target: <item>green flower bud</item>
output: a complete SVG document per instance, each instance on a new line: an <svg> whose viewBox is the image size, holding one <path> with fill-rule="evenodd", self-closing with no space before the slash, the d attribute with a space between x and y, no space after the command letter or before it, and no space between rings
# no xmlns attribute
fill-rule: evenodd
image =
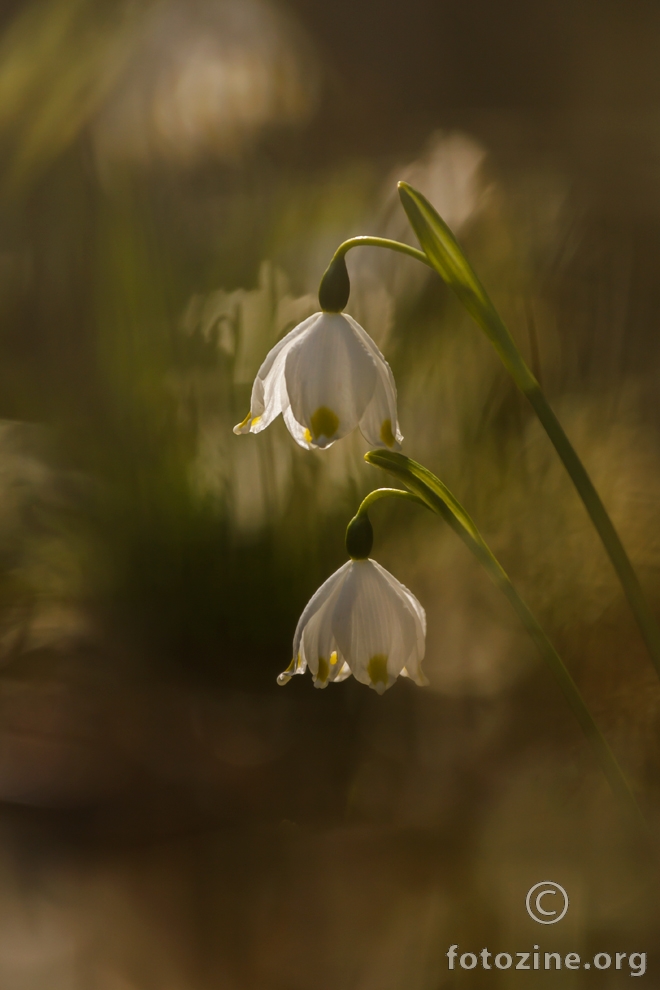
<svg viewBox="0 0 660 990"><path fill-rule="evenodd" d="M348 525L346 533L346 549L350 557L354 560L363 560L368 558L371 552L373 544L373 529L367 513L364 512L355 516Z"/></svg>
<svg viewBox="0 0 660 990"><path fill-rule="evenodd" d="M345 307L348 301L350 293L350 282L344 256L340 255L332 260L322 277L319 288L319 302L322 310L326 312L335 313L341 312Z"/></svg>

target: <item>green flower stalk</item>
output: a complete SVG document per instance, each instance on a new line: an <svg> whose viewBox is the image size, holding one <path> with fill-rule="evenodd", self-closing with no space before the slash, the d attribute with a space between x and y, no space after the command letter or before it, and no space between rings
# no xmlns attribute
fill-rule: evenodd
<svg viewBox="0 0 660 990"><path fill-rule="evenodd" d="M328 267L322 276L319 287L319 303L323 311L330 312L342 312L347 305L350 295L350 281L346 265L345 256L350 249L356 247L377 247L387 249L410 256L430 267L435 267L424 252L408 245L391 239L373 236L357 236L342 243L337 249Z"/></svg>

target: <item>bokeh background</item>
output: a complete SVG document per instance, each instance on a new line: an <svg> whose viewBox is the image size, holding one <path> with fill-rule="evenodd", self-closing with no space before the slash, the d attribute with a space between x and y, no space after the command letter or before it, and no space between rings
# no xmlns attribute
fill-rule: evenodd
<svg viewBox="0 0 660 990"><path fill-rule="evenodd" d="M318 280L339 241L362 232L414 240L395 193L401 177L425 192L457 233L587 465L628 547L654 608L660 611L660 66L660 8L648 0L466 0L461 5L438 0L46 0L5 2L0 12L0 981L1 990L384 990L557 985L549 973L448 972L444 954L452 942L467 950L648 951L648 980L658 966L656 874L637 835L628 830L565 704L505 602L438 519L407 505L378 504L374 554L421 599L428 612L427 690L399 682L382 698L352 681L316 692L306 676L278 689L299 612L315 589L344 559L343 530L364 493L386 480L361 459L366 447L358 434L321 453L301 451L279 421L259 437L235 437L259 362L279 336L315 310ZM660 824L660 687L607 560L549 443L476 327L435 277L409 259L366 249L350 253L351 311L384 350L397 377L405 453L427 463L461 498L564 656L630 777L656 832ZM539 929L523 910L527 888L548 877L568 888L572 908L558 928ZM562 985L615 987L631 979L625 971L562 973Z"/></svg>

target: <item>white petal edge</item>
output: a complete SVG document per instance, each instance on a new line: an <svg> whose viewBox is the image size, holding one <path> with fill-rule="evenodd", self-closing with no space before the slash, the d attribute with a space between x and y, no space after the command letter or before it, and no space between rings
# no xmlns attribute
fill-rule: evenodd
<svg viewBox="0 0 660 990"><path fill-rule="evenodd" d="M333 635L332 618L335 605L343 585L343 581L336 581L328 597L307 621L302 633L300 648L300 655L303 663L308 666L313 676L315 688L324 688L336 677L344 662L340 655Z"/></svg>
<svg viewBox="0 0 660 990"><path fill-rule="evenodd" d="M310 450L314 448L313 443L308 442L308 434L304 427L295 420L287 395L286 401L283 405L282 413L285 424L289 432L296 442L306 450ZM283 379L281 388L286 392L286 385Z"/></svg>
<svg viewBox="0 0 660 990"><path fill-rule="evenodd" d="M376 364L378 379L371 402L367 406L359 424L360 430L370 445L390 449L399 449L404 438L399 428L397 406L397 392L395 380L389 364L376 344L367 332L348 314L343 314L372 356ZM389 425L389 432L391 436L387 436L386 421Z"/></svg>
<svg viewBox="0 0 660 990"><path fill-rule="evenodd" d="M284 367L287 355L292 345L309 330L322 313L317 312L289 331L268 353L259 369L252 388L249 415L233 429L235 434L258 433L270 425L283 409L283 401L282 390Z"/></svg>
<svg viewBox="0 0 660 990"><path fill-rule="evenodd" d="M372 561L374 565L397 594L404 606L409 609L414 618L416 631L416 641L413 649L407 658L405 665L401 672L402 676L410 677L418 686L428 686L429 682L420 665L425 655L426 623L426 614L424 609L413 593L408 589L396 578L376 561Z"/></svg>
<svg viewBox="0 0 660 990"><path fill-rule="evenodd" d="M303 611L297 624L294 636L293 647L293 659L291 665L279 675L278 680L279 685L286 684L293 674L304 673L307 665L301 654L301 643L304 630L307 624L315 613L323 606L337 586L342 583L346 576L352 562L349 560L326 580L314 594Z"/></svg>

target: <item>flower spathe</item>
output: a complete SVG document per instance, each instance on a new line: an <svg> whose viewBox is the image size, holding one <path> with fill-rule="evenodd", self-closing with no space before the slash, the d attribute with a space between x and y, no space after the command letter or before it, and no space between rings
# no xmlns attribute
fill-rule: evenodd
<svg viewBox="0 0 660 990"><path fill-rule="evenodd" d="M328 447L358 426L371 446L397 449L403 439L398 426L395 383L390 367L375 343L362 327L346 313L319 312L299 324L271 349L259 370L252 389L250 412L234 429L235 434L262 432L281 412L288 429L299 445L307 449Z"/></svg>
<svg viewBox="0 0 660 990"><path fill-rule="evenodd" d="M286 684L294 674L301 674L309 667L313 675L315 687L324 688L332 681L341 681L352 675L381 694L401 675L409 677L420 685L429 684L420 666L425 650L426 619L424 610L413 594L375 560L350 560L323 583L303 611L295 632L292 664L278 677L278 683Z"/></svg>

